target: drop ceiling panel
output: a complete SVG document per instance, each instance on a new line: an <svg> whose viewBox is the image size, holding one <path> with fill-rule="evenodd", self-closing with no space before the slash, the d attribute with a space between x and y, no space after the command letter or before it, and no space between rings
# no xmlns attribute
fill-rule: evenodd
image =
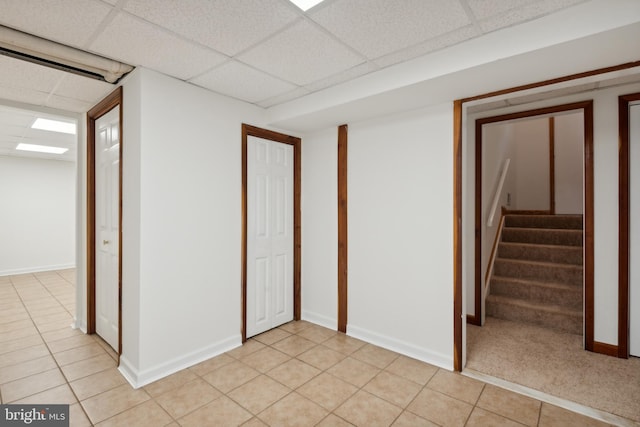
<svg viewBox="0 0 640 427"><path fill-rule="evenodd" d="M2 5L2 11L0 15L0 24L48 39L72 46L81 47L88 41L93 33L107 16L111 10L110 6L96 0L3 0Z"/></svg>
<svg viewBox="0 0 640 427"><path fill-rule="evenodd" d="M93 103L98 99L102 99L112 91L114 90L116 86L105 82L69 73L67 73L58 86L56 91L56 95L60 96Z"/></svg>
<svg viewBox="0 0 640 427"><path fill-rule="evenodd" d="M202 73L226 60L225 56L191 43L153 25L125 13L119 13L91 45L91 49L99 54L125 62L136 66L140 65L185 80Z"/></svg>
<svg viewBox="0 0 640 427"><path fill-rule="evenodd" d="M26 88L9 87L5 86L0 83L0 99L36 105L44 105L48 97L48 93L43 92Z"/></svg>
<svg viewBox="0 0 640 427"><path fill-rule="evenodd" d="M257 68L299 85L305 85L351 68L363 62L364 58L354 52L314 25L306 21L299 22L254 48L239 56L239 59Z"/></svg>
<svg viewBox="0 0 640 427"><path fill-rule="evenodd" d="M43 105L52 108L74 112L81 113L87 112L92 107L100 100L98 100L95 102L79 100L55 95L50 95L47 100Z"/></svg>
<svg viewBox="0 0 640 427"><path fill-rule="evenodd" d="M42 92L49 92L53 90L66 73L58 70L41 66L10 57L0 55L0 84L16 88L25 88Z"/></svg>
<svg viewBox="0 0 640 427"><path fill-rule="evenodd" d="M191 81L192 83L222 94L235 97L250 102L256 102L294 90L295 86L275 78L236 61L231 61Z"/></svg>
<svg viewBox="0 0 640 427"><path fill-rule="evenodd" d="M474 25L470 25L428 40L424 42L396 52L377 58L373 62L380 67L385 67L416 58L434 51L468 40L481 34L481 32Z"/></svg>
<svg viewBox="0 0 640 427"><path fill-rule="evenodd" d="M557 11L578 3L584 2L584 0L545 0L543 1L530 2L530 4L517 8L512 8L503 13L492 16L479 22L483 32L490 32L505 27L528 21L552 12Z"/></svg>
<svg viewBox="0 0 640 427"><path fill-rule="evenodd" d="M365 62L342 72L331 76L327 78L319 80L305 86L305 88L312 92L333 86L377 70L379 68L374 64L369 62Z"/></svg>
<svg viewBox="0 0 640 427"><path fill-rule="evenodd" d="M294 7L281 0L180 0L131 0L125 4L125 10L216 50L231 56L240 52L283 28L299 16Z"/></svg>
<svg viewBox="0 0 640 427"><path fill-rule="evenodd" d="M309 93L310 91L302 87L295 88L291 91L265 99L257 103L258 106L265 108L295 99L305 95Z"/></svg>
<svg viewBox="0 0 640 427"><path fill-rule="evenodd" d="M320 24L346 43L371 59L417 44L472 23L459 1L426 0L339 0L311 14L312 19Z"/></svg>

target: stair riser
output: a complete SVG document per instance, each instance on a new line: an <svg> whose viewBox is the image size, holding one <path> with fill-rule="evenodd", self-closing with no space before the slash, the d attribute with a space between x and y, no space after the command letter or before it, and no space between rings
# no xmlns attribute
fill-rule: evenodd
<svg viewBox="0 0 640 427"><path fill-rule="evenodd" d="M578 287L564 288L551 288L540 285L516 283L501 279L494 278L491 282L491 294L524 300L534 303L552 305L565 307L572 310L581 310L583 306L583 302L582 289Z"/></svg>
<svg viewBox="0 0 640 427"><path fill-rule="evenodd" d="M525 243L543 244L550 245L581 246L583 240L582 231L574 230L558 230L536 229L525 229L504 227L502 234L502 241L506 242Z"/></svg>
<svg viewBox="0 0 640 427"><path fill-rule="evenodd" d="M541 265L530 263L513 261L506 259L496 259L494 266L494 274L503 277L510 277L524 279L531 279L535 280L569 284L581 287L583 282L583 272L581 267L561 264L553 265Z"/></svg>
<svg viewBox="0 0 640 427"><path fill-rule="evenodd" d="M515 243L507 243L501 242L498 247L498 257L523 260L563 263L575 265L583 265L583 251L581 247L554 247L544 246L540 247L528 245L523 245Z"/></svg>
<svg viewBox="0 0 640 427"><path fill-rule="evenodd" d="M544 228L565 229L582 230L583 226L582 216L544 216L516 215L507 215L505 218L505 225L508 227Z"/></svg>
<svg viewBox="0 0 640 427"><path fill-rule="evenodd" d="M582 334L583 324L582 316L571 315L573 314L543 312L530 308L495 302L491 301L489 296L487 300L487 315L502 319L529 323L543 327L573 334Z"/></svg>

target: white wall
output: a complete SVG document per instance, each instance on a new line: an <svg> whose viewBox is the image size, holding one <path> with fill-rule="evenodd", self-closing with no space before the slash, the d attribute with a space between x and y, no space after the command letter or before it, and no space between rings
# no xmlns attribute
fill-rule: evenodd
<svg viewBox="0 0 640 427"><path fill-rule="evenodd" d="M555 169L555 213L560 214L583 214L583 196L584 154L584 122L582 112L555 116L554 123Z"/></svg>
<svg viewBox="0 0 640 427"><path fill-rule="evenodd" d="M134 385L142 385L241 344L241 122L261 125L262 111L256 107L224 97L145 69L137 69L137 74L124 85L124 156L123 259L123 310L126 316L138 316L129 324L123 318L123 342L122 371Z"/></svg>
<svg viewBox="0 0 640 427"><path fill-rule="evenodd" d="M348 334L449 369L453 367L453 225L452 218L453 192L452 105L448 103L395 116L349 124L348 148L349 242Z"/></svg>
<svg viewBox="0 0 640 427"><path fill-rule="evenodd" d="M303 136L302 143L302 318L335 330L337 326L337 208L337 128L331 128L323 131Z"/></svg>
<svg viewBox="0 0 640 427"><path fill-rule="evenodd" d="M515 177L515 189L512 195L512 209L521 210L548 210L550 206L550 175L549 162L550 158L549 141L549 119L545 117L537 119L530 119L514 122L515 160L512 165L512 171Z"/></svg>
<svg viewBox="0 0 640 427"><path fill-rule="evenodd" d="M20 157L0 156L0 198L2 206L0 211L0 275L7 275L75 267L76 167L73 162Z"/></svg>
<svg viewBox="0 0 640 427"><path fill-rule="evenodd" d="M518 162L517 149L514 143L516 127L514 123L495 123L483 125L482 164L482 209L481 226L482 246L481 263L482 267L481 276L483 285L494 241L499 228L502 206L514 209L513 204L509 197L515 199L516 189L516 170ZM491 208L504 166L507 159L511 161L502 189L498 197L498 202L492 225L488 225ZM467 313L475 316L475 287L472 281L471 285L467 291L466 298Z"/></svg>

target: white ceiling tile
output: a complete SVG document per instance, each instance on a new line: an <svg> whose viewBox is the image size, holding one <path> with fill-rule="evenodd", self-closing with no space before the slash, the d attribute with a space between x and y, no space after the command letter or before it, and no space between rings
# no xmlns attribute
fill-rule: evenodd
<svg viewBox="0 0 640 427"><path fill-rule="evenodd" d="M310 17L351 46L371 59L385 55L470 24L470 20L461 4L457 1L429 0L340 0L311 13Z"/></svg>
<svg viewBox="0 0 640 427"><path fill-rule="evenodd" d="M303 96L309 94L308 90L302 87L297 87L297 88L289 92L283 94L268 98L257 103L257 105L261 107L266 108L298 98Z"/></svg>
<svg viewBox="0 0 640 427"><path fill-rule="evenodd" d="M152 22L228 55L234 55L281 29L300 15L282 0L179 0L130 0L125 6L125 10Z"/></svg>
<svg viewBox="0 0 640 427"><path fill-rule="evenodd" d="M386 55L375 60L373 62L380 67L385 67L402 62L407 61L440 49L460 43L464 41L480 35L479 30L474 26L470 25L431 39L417 45Z"/></svg>
<svg viewBox="0 0 640 427"><path fill-rule="evenodd" d="M488 32L509 26L525 22L579 3L584 2L584 0L543 0L528 3L531 3L517 8L512 8L502 13L480 20L479 23L483 32Z"/></svg>
<svg viewBox="0 0 640 427"><path fill-rule="evenodd" d="M79 47L83 46L113 8L101 2L94 0L3 0L0 15L0 24L48 39L72 46Z"/></svg>
<svg viewBox="0 0 640 427"><path fill-rule="evenodd" d="M53 95L49 97L44 105L48 107L69 111L81 113L87 112L89 110L99 101L99 99L95 101L86 101L70 98L59 96Z"/></svg>
<svg viewBox="0 0 640 427"><path fill-rule="evenodd" d="M0 56L0 84L11 87L18 88L27 88L43 92L48 92L52 91L64 76L65 72L25 61L1 55Z"/></svg>
<svg viewBox="0 0 640 427"><path fill-rule="evenodd" d="M0 99L19 102L36 105L43 105L48 97L48 93L28 88L20 87L10 87L0 84Z"/></svg>
<svg viewBox="0 0 640 427"><path fill-rule="evenodd" d="M216 92L253 103L278 95L289 92L295 88L295 86L277 79L236 61L231 61L211 71L190 81L191 83L211 90Z"/></svg>
<svg viewBox="0 0 640 427"><path fill-rule="evenodd" d="M75 99L82 101L94 102L103 98L116 88L116 86L102 81L69 73L67 73L56 89L55 94L63 97Z"/></svg>
<svg viewBox="0 0 640 427"><path fill-rule="evenodd" d="M184 80L202 73L226 60L225 56L186 41L155 26L125 13L120 13L114 19L92 44L91 49L99 54L134 65L141 65Z"/></svg>
<svg viewBox="0 0 640 427"><path fill-rule="evenodd" d="M298 85L305 85L348 69L361 63L365 60L309 22L301 21L238 57L241 61Z"/></svg>
<svg viewBox="0 0 640 427"><path fill-rule="evenodd" d="M474 15L478 19L483 19L500 14L504 12L530 4L540 2L540 0L466 0Z"/></svg>
<svg viewBox="0 0 640 427"><path fill-rule="evenodd" d="M367 62L344 71L324 79L319 80L305 86L305 88L312 92L326 88L355 78L372 72L378 69L377 65Z"/></svg>

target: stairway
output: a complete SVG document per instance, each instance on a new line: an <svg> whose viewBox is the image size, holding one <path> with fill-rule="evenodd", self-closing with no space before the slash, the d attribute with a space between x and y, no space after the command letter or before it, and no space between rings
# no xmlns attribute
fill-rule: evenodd
<svg viewBox="0 0 640 427"><path fill-rule="evenodd" d="M547 328L575 334L582 334L583 324L583 221L581 215L507 215L498 247L490 285L490 294L486 299L486 311L488 316L533 324Z"/></svg>

